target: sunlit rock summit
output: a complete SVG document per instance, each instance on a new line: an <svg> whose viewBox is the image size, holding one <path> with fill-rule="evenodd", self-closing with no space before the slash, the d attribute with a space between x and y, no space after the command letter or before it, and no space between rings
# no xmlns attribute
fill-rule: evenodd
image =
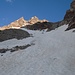
<svg viewBox="0 0 75 75"><path fill-rule="evenodd" d="M11 28L18 29L24 26L28 25L32 25L38 22L43 23L44 22L48 22L48 20L43 19L45 20L40 20L35 16L31 18L29 19L31 20L26 21L28 20L26 20L22 17L15 21L6 26L0 27L0 30L11 29Z"/></svg>

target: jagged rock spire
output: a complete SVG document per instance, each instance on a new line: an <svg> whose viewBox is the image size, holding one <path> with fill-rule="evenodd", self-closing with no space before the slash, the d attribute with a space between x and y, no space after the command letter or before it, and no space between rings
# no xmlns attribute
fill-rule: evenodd
<svg viewBox="0 0 75 75"><path fill-rule="evenodd" d="M31 17L31 19L29 21L30 24L33 24L39 21L38 17L34 16L35 17Z"/></svg>
<svg viewBox="0 0 75 75"><path fill-rule="evenodd" d="M6 26L1 27L0 30L10 29L11 28L16 28L14 29L18 28L28 25L32 25L38 22L44 23L42 22L49 22L46 20L39 20L38 17L34 16L35 17L29 18L31 19L27 21L23 18L25 17L22 17L15 21Z"/></svg>
<svg viewBox="0 0 75 75"><path fill-rule="evenodd" d="M38 17L36 16L35 16L30 19L37 19L38 21Z"/></svg>

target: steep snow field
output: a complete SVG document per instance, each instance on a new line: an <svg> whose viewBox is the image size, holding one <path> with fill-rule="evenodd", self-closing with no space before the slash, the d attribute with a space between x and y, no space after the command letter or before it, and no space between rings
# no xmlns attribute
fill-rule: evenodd
<svg viewBox="0 0 75 75"><path fill-rule="evenodd" d="M0 57L0 75L75 75L75 32L71 32L74 30L67 31L65 32L66 27L67 29L67 25L63 25L65 26L62 26L56 29L49 32L43 31L37 31L27 30L22 28L22 30L26 30L27 31L31 34L33 34L33 37L30 37L22 40L18 40L14 39L5 41L4 42L0 42L0 48L11 48L18 45L20 46L22 45L34 43L36 45L33 45L24 50L22 50L16 51L12 53L8 51L9 52L4 53L3 56L1 56ZM0 56L2 54L0 52Z"/></svg>

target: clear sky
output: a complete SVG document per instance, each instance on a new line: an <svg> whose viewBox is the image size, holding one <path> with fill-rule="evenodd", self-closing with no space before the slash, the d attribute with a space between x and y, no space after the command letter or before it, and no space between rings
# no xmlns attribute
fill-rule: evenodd
<svg viewBox="0 0 75 75"><path fill-rule="evenodd" d="M71 0L0 0L0 26L6 25L12 22L13 21L14 21L18 19L23 16L25 18L23 19L29 20L31 17L36 16L40 19L46 19L52 22L54 22L62 20L66 12L66 9L67 11L70 7L70 3L73 1Z"/></svg>

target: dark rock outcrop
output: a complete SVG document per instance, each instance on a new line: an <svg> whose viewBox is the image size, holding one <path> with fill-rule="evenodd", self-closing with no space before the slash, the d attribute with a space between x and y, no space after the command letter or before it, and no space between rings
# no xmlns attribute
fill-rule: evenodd
<svg viewBox="0 0 75 75"><path fill-rule="evenodd" d="M64 17L64 22L67 24L69 24L73 18L74 16L74 11L68 10L67 11Z"/></svg>
<svg viewBox="0 0 75 75"><path fill-rule="evenodd" d="M64 23L67 24L68 24L68 29L67 27L66 31L71 29L75 28L75 0L73 0L73 1L70 6L70 7L69 11L68 9L64 18Z"/></svg>
<svg viewBox="0 0 75 75"><path fill-rule="evenodd" d="M52 23L48 22L42 22L44 23L38 22L32 25L28 25L24 27L31 30L39 30L48 29L46 28L51 29L52 29Z"/></svg>
<svg viewBox="0 0 75 75"><path fill-rule="evenodd" d="M75 11L75 0L73 0L73 1L70 6L70 9Z"/></svg>
<svg viewBox="0 0 75 75"><path fill-rule="evenodd" d="M12 48L8 49L9 48L4 49L6 48L0 49L0 53L6 53L8 51L12 52L20 50L23 50L31 46L30 44L26 44L28 45L20 46L16 46Z"/></svg>
<svg viewBox="0 0 75 75"><path fill-rule="evenodd" d="M26 38L31 36L30 35L28 32L18 29L8 29L6 30L0 31L0 42L11 39L15 38L19 40L20 39Z"/></svg>
<svg viewBox="0 0 75 75"><path fill-rule="evenodd" d="M49 31L53 30L58 27L62 25L61 23L63 22L61 21L57 22L54 22L56 23L50 22L38 22L32 25L29 25L22 27L25 28L32 30L42 30L47 29L47 31Z"/></svg>

